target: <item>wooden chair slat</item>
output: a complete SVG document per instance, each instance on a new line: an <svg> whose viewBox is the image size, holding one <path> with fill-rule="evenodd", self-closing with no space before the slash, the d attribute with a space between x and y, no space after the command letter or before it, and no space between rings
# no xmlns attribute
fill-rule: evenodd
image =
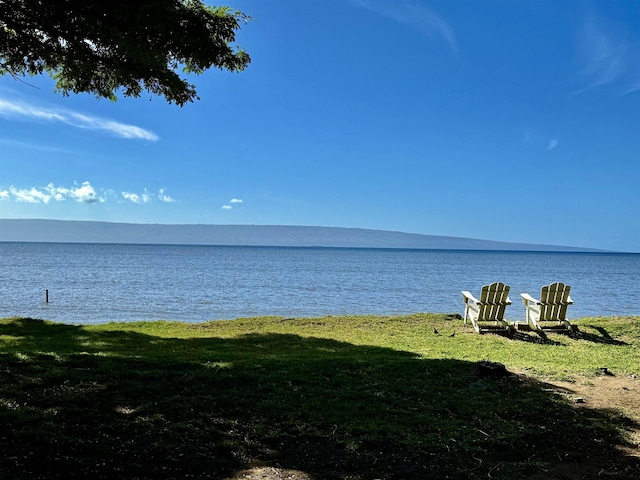
<svg viewBox="0 0 640 480"><path fill-rule="evenodd" d="M566 316L568 305L573 303L570 297L570 291L571 287L560 282L556 282L542 287L539 302L527 294L521 294L526 310L527 323L533 328L539 329L548 328L562 328L567 330L571 330L571 325Z"/></svg>

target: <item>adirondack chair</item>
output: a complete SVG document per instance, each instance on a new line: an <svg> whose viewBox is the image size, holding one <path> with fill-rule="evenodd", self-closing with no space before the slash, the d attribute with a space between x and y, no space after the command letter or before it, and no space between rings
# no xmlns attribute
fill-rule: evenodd
<svg viewBox="0 0 640 480"><path fill-rule="evenodd" d="M540 301L526 293L522 293L521 296L526 309L526 321L530 328L538 330L549 329L564 330L571 331L572 327L570 323L566 318L567 307L573 303L572 299L569 295L571 287L560 282L556 282L542 287L541 292Z"/></svg>
<svg viewBox="0 0 640 480"><path fill-rule="evenodd" d="M498 282L482 287L480 299L476 299L469 291L462 291L463 299L465 305L464 320L464 324L469 320L478 334L490 331L510 331L510 326L504 318L506 306L511 304L508 294L511 287Z"/></svg>

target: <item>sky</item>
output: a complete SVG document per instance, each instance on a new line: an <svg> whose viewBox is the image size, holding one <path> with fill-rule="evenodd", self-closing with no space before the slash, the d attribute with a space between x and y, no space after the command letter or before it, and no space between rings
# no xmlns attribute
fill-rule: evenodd
<svg viewBox="0 0 640 480"><path fill-rule="evenodd" d="M244 73L213 70L191 78L201 99L181 108L150 94L110 102L85 94L65 96L55 93L49 77L0 78L0 218L36 218L139 223L297 225L361 228L423 234L640 252L640 2L629 0L274 0L258 2L246 0L226 4L253 17L238 33L237 42L253 59Z"/></svg>

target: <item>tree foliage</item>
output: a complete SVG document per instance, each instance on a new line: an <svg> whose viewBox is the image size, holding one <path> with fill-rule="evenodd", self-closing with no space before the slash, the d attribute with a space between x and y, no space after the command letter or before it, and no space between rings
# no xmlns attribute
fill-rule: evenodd
<svg viewBox="0 0 640 480"><path fill-rule="evenodd" d="M249 54L235 46L236 32L250 18L241 12L225 7L208 6L199 0L0 0L0 75L10 75L17 78L27 75L49 74L56 82L56 90L64 94L85 92L116 101L116 91L126 96L138 97L145 90L163 97L170 103L181 105L199 98L194 86L185 79L186 73L200 74L212 67L230 71L242 71L250 62Z"/></svg>

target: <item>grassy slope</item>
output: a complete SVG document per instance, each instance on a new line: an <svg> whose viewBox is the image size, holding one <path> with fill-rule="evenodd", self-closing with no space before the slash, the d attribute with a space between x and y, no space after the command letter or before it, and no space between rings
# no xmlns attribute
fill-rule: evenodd
<svg viewBox="0 0 640 480"><path fill-rule="evenodd" d="M620 376L640 374L640 317L580 319L580 331L572 336L552 334L546 340L534 334L519 333L514 336L478 335L458 319L432 313L399 317L332 317L309 319L256 318L202 323L146 322L81 327L27 319L0 320L0 447L4 453L0 463L0 478L225 478L252 461L298 469L320 478L549 478L558 463L581 465L590 452L598 452L598 469L624 479L640 471L637 461L624 457L615 446L626 444L625 432L638 421L623 412L577 410L542 384L519 377L494 379L478 376L477 360L502 361L509 369L528 370L532 375L569 379L576 375L595 375L601 366Z"/></svg>

